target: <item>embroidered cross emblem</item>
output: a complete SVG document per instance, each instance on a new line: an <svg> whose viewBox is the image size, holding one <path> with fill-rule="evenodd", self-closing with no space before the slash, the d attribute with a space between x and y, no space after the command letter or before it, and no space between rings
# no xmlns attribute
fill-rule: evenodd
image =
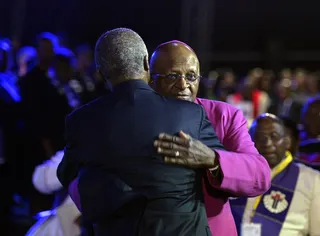
<svg viewBox="0 0 320 236"><path fill-rule="evenodd" d="M280 192L281 191L276 191L272 190L271 193L264 196L263 201L265 208L271 212L277 214L282 212L287 208L289 204L287 200L286 199L286 195Z"/></svg>
<svg viewBox="0 0 320 236"><path fill-rule="evenodd" d="M278 193L275 194L270 197L274 200L273 201L272 208L276 209L278 205L278 203L282 201L284 198L284 196L281 196L284 194Z"/></svg>

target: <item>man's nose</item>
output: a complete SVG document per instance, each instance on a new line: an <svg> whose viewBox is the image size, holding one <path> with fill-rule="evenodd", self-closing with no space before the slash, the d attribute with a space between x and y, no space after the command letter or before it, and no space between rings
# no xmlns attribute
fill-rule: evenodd
<svg viewBox="0 0 320 236"><path fill-rule="evenodd" d="M177 79L176 86L183 89L187 88L189 85L187 82L187 81L184 75L182 76L180 77L182 78Z"/></svg>
<svg viewBox="0 0 320 236"><path fill-rule="evenodd" d="M264 144L265 147L268 147L273 146L273 143L270 137L265 137Z"/></svg>

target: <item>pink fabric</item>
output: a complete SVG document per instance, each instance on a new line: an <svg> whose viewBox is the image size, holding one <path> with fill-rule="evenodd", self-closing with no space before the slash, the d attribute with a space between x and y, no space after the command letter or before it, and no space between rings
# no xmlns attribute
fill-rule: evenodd
<svg viewBox="0 0 320 236"><path fill-rule="evenodd" d="M203 106L221 142L229 152L225 151L217 151L223 178L221 184L213 177L209 171L207 173L208 180L213 187L217 190L214 197L210 196L204 187L206 209L210 228L213 236L219 236L224 235L233 236L237 236L236 228L229 204L228 197L253 197L265 193L270 187L271 182L270 173L270 169L265 159L257 151L248 133L247 124L242 112L229 104L222 102L197 98L195 102Z"/></svg>

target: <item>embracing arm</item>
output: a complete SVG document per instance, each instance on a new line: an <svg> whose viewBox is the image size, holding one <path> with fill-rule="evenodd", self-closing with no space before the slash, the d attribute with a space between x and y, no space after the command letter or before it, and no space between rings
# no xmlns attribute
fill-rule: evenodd
<svg viewBox="0 0 320 236"><path fill-rule="evenodd" d="M79 157L76 153L77 150L79 145L76 134L75 124L72 119L72 115L68 115L66 119L65 134L66 132L66 145L64 151L64 155L62 160L58 167L57 172L57 176L64 188L68 188L69 184L76 178L81 165Z"/></svg>
<svg viewBox="0 0 320 236"><path fill-rule="evenodd" d="M227 150L231 152L215 149L217 155L216 157L220 168L221 178L219 179L212 175L211 171L207 170L207 176L210 184L213 188L229 192L232 196L245 197L254 197L262 194L270 188L271 180L270 173L270 169L267 162L258 152L255 148L247 129L247 123L241 111L237 110L234 115L227 133L223 141L223 144Z"/></svg>

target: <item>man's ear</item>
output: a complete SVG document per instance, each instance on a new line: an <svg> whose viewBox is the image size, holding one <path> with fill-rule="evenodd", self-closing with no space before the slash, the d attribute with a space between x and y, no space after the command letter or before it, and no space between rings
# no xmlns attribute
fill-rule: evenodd
<svg viewBox="0 0 320 236"><path fill-rule="evenodd" d="M150 69L148 58L147 54L145 57L144 55L144 70L149 73Z"/></svg>

